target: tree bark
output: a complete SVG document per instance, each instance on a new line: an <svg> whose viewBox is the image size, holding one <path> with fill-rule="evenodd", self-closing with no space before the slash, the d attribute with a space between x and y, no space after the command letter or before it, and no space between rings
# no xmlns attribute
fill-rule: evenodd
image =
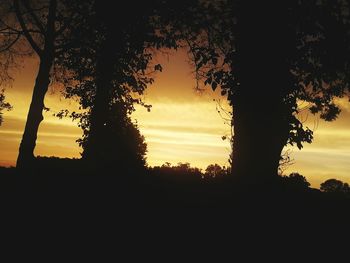
<svg viewBox="0 0 350 263"><path fill-rule="evenodd" d="M285 104L284 99L291 84L286 54L288 54L292 39L285 22L286 13L282 6L274 5L268 5L263 1L253 4L248 1L241 1L237 11L237 25L236 29L237 38L236 55L233 62L238 83L233 99L233 122L234 128L232 170L234 176L252 182L265 182L277 177L278 173L278 168L282 150L287 142L289 131L288 118L289 110Z"/></svg>
<svg viewBox="0 0 350 263"><path fill-rule="evenodd" d="M36 144L37 134L40 124L43 119L44 100L50 81L50 72L54 62L55 52L55 26L57 6L57 0L50 0L49 5L49 9L47 17L46 31L41 33L44 37L44 44L43 49L40 48L28 31L27 26L23 18L23 15L20 9L19 1L14 1L15 11L16 9L16 15L18 19L25 36L35 52L37 53L40 59L40 64L34 88L31 102L27 118L24 132L19 149L19 154L17 160L17 168L21 169L30 168L34 163L34 151Z"/></svg>
<svg viewBox="0 0 350 263"><path fill-rule="evenodd" d="M94 105L91 110L90 123L90 130L83 153L83 158L92 161L99 161L107 158L105 149L108 145L108 138L106 135L107 126L108 122L111 84L113 77L113 72L115 61L113 54L115 47L111 39L107 38L99 51L98 56L96 59L96 77L95 75L96 92L94 100Z"/></svg>
<svg viewBox="0 0 350 263"><path fill-rule="evenodd" d="M48 55L41 58L41 59L37 76L33 92L32 99L29 110L26 123L24 132L20 146L19 150L19 154L17 160L17 168L21 168L20 169L29 167L33 164L34 156L34 149L36 145L37 134L38 132L39 126L43 119L44 99L46 93L50 82L50 72L53 62L53 58Z"/></svg>
<svg viewBox="0 0 350 263"><path fill-rule="evenodd" d="M288 123L285 116L279 112L277 106L272 106L267 109L266 105L262 105L257 103L247 103L247 99L237 102L233 108L234 118L233 122L234 126L233 154L232 165L232 172L234 176L250 182L265 182L270 181L277 177L278 173L279 162L281 157L281 153L287 141L289 132Z"/></svg>

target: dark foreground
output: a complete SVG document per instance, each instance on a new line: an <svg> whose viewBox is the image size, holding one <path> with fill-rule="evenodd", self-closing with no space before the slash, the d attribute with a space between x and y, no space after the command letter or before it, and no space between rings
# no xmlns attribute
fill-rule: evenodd
<svg viewBox="0 0 350 263"><path fill-rule="evenodd" d="M205 179L198 176L189 176L185 174L165 173L151 169L145 170L130 169L131 171L104 168L98 171L89 169L82 171L78 161L46 160L41 160L38 166L30 171L18 171L14 168L0 168L0 191L7 193L20 199L25 196L24 200L30 196L36 195L40 202L47 200L64 201L70 200L65 204L72 207L91 206L104 207L113 211L116 209L127 208L135 210L153 208L165 210L175 208L188 208L192 209L211 208L217 208L227 214L235 214L240 217L252 213L256 216L262 217L273 214L277 216L276 220L298 216L306 217L311 216L318 220L329 218L347 221L350 215L350 197L342 195L325 193L313 188L299 188L282 181L273 185L255 184L246 184L235 182L229 177Z"/></svg>

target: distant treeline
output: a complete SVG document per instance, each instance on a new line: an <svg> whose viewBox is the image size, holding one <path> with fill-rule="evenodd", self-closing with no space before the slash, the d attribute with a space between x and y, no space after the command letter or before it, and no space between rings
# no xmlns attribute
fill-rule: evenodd
<svg viewBox="0 0 350 263"><path fill-rule="evenodd" d="M214 184L226 184L237 183L232 180L230 167L221 166L217 164L209 164L206 169L201 169L191 166L190 163L179 163L175 165L167 162L160 166L149 167L136 170L131 168L126 168L126 170L119 170L117 166L114 169L103 167L93 170L87 169L84 160L80 159L75 159L52 157L36 157L36 164L37 168L36 171L38 175L43 175L46 177L55 176L59 176L66 179L69 184L70 177L79 176L94 176L98 181L98 177L110 176L124 180L124 174L141 181L156 178L183 185L194 183L197 184L203 183ZM282 186L291 191L310 191L316 189L310 188L310 184L304 176L298 173L292 173L288 175L280 175L274 183L277 186ZM350 198L350 189L349 184L336 179L329 179L320 184L320 191L328 195L342 197ZM9 176L13 176L18 174L15 168L8 168L0 167L0 175Z"/></svg>

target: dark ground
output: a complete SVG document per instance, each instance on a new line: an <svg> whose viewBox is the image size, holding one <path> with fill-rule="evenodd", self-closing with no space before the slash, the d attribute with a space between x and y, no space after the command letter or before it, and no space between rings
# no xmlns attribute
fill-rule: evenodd
<svg viewBox="0 0 350 263"><path fill-rule="evenodd" d="M56 159L44 159L39 159L37 168L31 170L19 172L14 168L0 168L0 191L6 194L11 201L16 199L23 203L40 203L45 207L60 206L73 211L80 209L92 210L99 209L112 212L130 210L140 213L144 216L154 212L161 215L164 211L173 211L179 209L184 209L190 213L197 211L205 212L217 211L206 216L224 218L228 216L244 220L244 218L264 220L274 219L279 222L297 222L311 217L310 222L349 222L350 216L350 199L346 196L334 194L328 194L312 188L300 189L283 182L272 185L258 185L238 183L234 181L229 177L203 179L199 176L170 173L165 174L158 170L150 169L146 170L122 171L118 169L111 170L106 167L97 171L86 169L82 172L80 160Z"/></svg>
<svg viewBox="0 0 350 263"><path fill-rule="evenodd" d="M76 241L82 239L86 242L106 242L113 249L126 247L134 251L127 257L133 257L140 253L139 248L146 248L147 252L159 254L158 250L167 251L164 258L180 255L186 251L197 255L213 251L214 246L219 252L223 249L234 258L238 257L238 253L243 253L246 258L261 256L256 249L278 256L274 251L278 249L287 250L290 255L304 254L301 244L307 247L319 243L323 244L348 243L340 241L348 237L350 214L350 200L343 196L325 194L316 189L301 190L282 183L274 186L243 184L235 182L228 178L203 179L200 177L177 174L162 174L153 170L139 171L138 173L114 172L106 168L96 172L89 170L82 172L78 161L51 160L42 162L35 172L26 171L21 174L13 168L0 168L0 205L3 230L9 231L11 236L18 242L22 234L30 231L29 242L35 244L39 229L44 233L40 239L50 247L49 239L55 239L60 236L64 243L70 243L73 250L78 245ZM235 244L250 251L248 254L241 251ZM14 235L14 230L19 230L20 235ZM215 252L215 261L221 253ZM117 245L110 240L119 241ZM320 249L317 254L323 253Z"/></svg>

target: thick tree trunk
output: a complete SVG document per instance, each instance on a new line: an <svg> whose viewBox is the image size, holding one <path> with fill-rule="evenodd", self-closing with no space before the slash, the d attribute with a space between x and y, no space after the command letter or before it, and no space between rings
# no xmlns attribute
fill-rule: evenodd
<svg viewBox="0 0 350 263"><path fill-rule="evenodd" d="M94 105L91 110L90 121L90 130L83 153L83 159L91 161L98 161L106 159L108 154L105 149L108 145L108 140L109 138L106 133L108 122L111 87L111 83L113 78L114 60L113 54L115 46L114 46L112 41L106 39L104 44L101 48L97 58L96 71L96 94L94 100Z"/></svg>
<svg viewBox="0 0 350 263"><path fill-rule="evenodd" d="M279 112L278 107L269 107L256 103L255 104L244 101L236 103L233 110L234 114L234 135L233 148L232 171L233 175L244 180L251 182L262 183L270 181L277 177L279 164L281 153L287 141L289 131L285 116Z"/></svg>
<svg viewBox="0 0 350 263"><path fill-rule="evenodd" d="M33 92L32 99L29 110L26 123L24 132L20 146L19 150L19 154L17 160L17 168L23 169L31 166L33 162L34 158L34 150L36 143L37 135L40 123L44 119L42 114L44 107L44 100L46 92L47 92L50 80L50 71L53 63L53 59L48 56L41 58L39 69L36 80Z"/></svg>
<svg viewBox="0 0 350 263"><path fill-rule="evenodd" d="M277 177L281 152L288 139L289 130L288 119L289 112L284 102L285 97L290 86L290 79L287 56L292 35L288 31L285 21L286 13L282 5L267 5L265 1L250 3L246 1L241 1L237 13L237 27L235 28L237 36L237 53L234 59L233 64L239 84L233 98L233 116L234 132L232 170L233 175L251 182L265 182Z"/></svg>

